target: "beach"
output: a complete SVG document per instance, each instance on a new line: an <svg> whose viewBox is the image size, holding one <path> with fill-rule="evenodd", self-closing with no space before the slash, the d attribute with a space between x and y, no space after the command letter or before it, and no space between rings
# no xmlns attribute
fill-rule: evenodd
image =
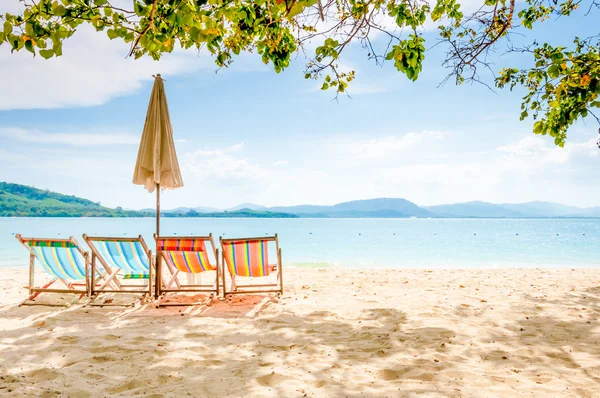
<svg viewBox="0 0 600 398"><path fill-rule="evenodd" d="M574 396L589 397L600 396L600 270L587 268L478 270L474 269L310 269L289 267L284 269L285 294L278 300L253 296L236 298L232 305L217 300L211 307L174 307L157 309L150 305L94 308L77 305L69 307L16 306L26 297L27 269L3 269L0 278L0 396L144 396L271 397L370 397L426 396L439 397Z"/></svg>

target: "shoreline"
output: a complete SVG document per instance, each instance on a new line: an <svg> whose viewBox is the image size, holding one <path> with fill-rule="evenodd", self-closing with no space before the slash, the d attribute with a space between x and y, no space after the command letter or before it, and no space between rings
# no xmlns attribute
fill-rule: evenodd
<svg viewBox="0 0 600 398"><path fill-rule="evenodd" d="M444 269L303 269L288 267L284 269L285 294L278 302L268 301L260 307L262 297L239 296L232 306L219 301L206 308L172 307L167 309L137 308L95 308L75 306L66 309L45 307L14 307L25 298L26 268L0 274L0 357L0 371L6 390L17 395L129 395L133 394L273 397L282 396L410 396L419 394L439 396L506 396L594 397L600 395L600 269Z"/></svg>

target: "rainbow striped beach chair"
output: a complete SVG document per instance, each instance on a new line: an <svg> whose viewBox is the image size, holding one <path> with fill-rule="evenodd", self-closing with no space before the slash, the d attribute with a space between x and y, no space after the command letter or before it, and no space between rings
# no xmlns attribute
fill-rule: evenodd
<svg viewBox="0 0 600 398"><path fill-rule="evenodd" d="M230 289L227 289L225 278L225 272L223 271L222 281L224 293L224 297L231 301L234 294L267 293L277 293L279 297L283 292L282 262L281 251L279 246L277 233L274 236L270 237L227 239L220 238L222 253L222 260L223 268L227 268L231 277L231 282ZM240 277L247 278L265 278L274 272L277 274L276 280L261 284L238 284L236 278ZM268 256L269 242L274 242L276 254L276 264L270 264Z"/></svg>
<svg viewBox="0 0 600 398"><path fill-rule="evenodd" d="M166 264L170 271L172 276L165 286L156 282L156 298L160 297L159 306L183 305L210 304L218 294L219 269L218 264L218 250L215 246L211 233L207 236L193 236L185 237L165 236L161 237L154 235L157 244L156 273L157 282L161 277L163 273L162 263ZM211 293L208 302L198 303L183 303L175 302L169 303L164 300L167 293L200 292ZM201 280L199 284L184 283L178 280L180 273L198 275L214 270L215 275L210 284L202 284ZM209 255L210 251L215 260L211 262ZM211 245L207 250L207 243Z"/></svg>
<svg viewBox="0 0 600 398"><path fill-rule="evenodd" d="M90 294L95 300L101 293L142 293L142 300L147 296L152 297L152 268L151 263L152 255L141 235L137 237L90 237L84 233L83 238L89 246L92 252L91 263L92 272L96 271L100 265L107 274L101 284L91 283ZM130 281L126 285L125 280ZM134 283L136 281L142 283Z"/></svg>
<svg viewBox="0 0 600 398"><path fill-rule="evenodd" d="M89 293L88 253L82 250L76 240L72 237L68 239L52 239L25 238L18 234L14 235L26 248L30 253L29 286L29 297L19 305L39 305L62 306L64 304L47 304L33 302L42 293L66 293L79 295L69 305L73 304ZM35 267L36 259L45 272L54 278L41 287L35 287ZM60 289L50 287L57 281L61 282L66 288Z"/></svg>

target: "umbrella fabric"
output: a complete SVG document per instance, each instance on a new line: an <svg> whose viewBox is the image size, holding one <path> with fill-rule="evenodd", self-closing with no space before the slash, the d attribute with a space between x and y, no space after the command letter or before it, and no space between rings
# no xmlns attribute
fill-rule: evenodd
<svg viewBox="0 0 600 398"><path fill-rule="evenodd" d="M144 186L150 192L154 192L158 183L162 189L173 189L182 187L183 183L177 158L173 138L173 132L162 78L157 74L150 99L133 178L133 183Z"/></svg>

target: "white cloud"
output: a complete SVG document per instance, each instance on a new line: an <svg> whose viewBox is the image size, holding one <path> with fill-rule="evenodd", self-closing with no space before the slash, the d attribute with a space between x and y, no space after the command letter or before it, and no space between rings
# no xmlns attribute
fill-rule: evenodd
<svg viewBox="0 0 600 398"><path fill-rule="evenodd" d="M521 139L516 143L498 147L497 150L502 153L500 161L508 167L521 169L525 172L539 169L554 165L566 164L575 156L581 155L586 156L597 157L599 152L594 139L585 142L575 143L567 143L563 149L552 144L548 145L548 140L540 137L532 136Z"/></svg>
<svg viewBox="0 0 600 398"><path fill-rule="evenodd" d="M97 32L89 26L81 26L73 36L65 41L63 47L63 56L46 60L39 55L34 57L27 51L11 53L6 45L0 47L0 62L2 69L0 76L0 85L2 92L0 99L0 110L91 106L103 104L112 98L129 94L141 88L143 82L152 80L152 74L160 73L167 78L171 75L192 71L214 65L208 56L200 55L195 51L176 51L166 55L158 62L146 57L136 60L127 57L129 46L117 40L110 41L104 32Z"/></svg>
<svg viewBox="0 0 600 398"><path fill-rule="evenodd" d="M420 144L435 141L443 140L448 134L440 131L425 131L423 132L412 132L402 135L396 135L379 138L363 140L355 140L350 142L347 146L350 153L358 158L371 159L376 159L388 157L408 150Z"/></svg>
<svg viewBox="0 0 600 398"><path fill-rule="evenodd" d="M203 149L184 154L185 160L183 164L183 172L189 172L201 180L217 179L222 180L234 180L255 179L260 170L259 166L252 163L240 153L243 148L243 142L223 149Z"/></svg>
<svg viewBox="0 0 600 398"><path fill-rule="evenodd" d="M100 133L49 133L37 130L27 130L19 128L0 128L0 136L20 141L41 144L57 144L78 146L82 147L108 145L132 145L139 144L140 140L140 136L130 134Z"/></svg>
<svg viewBox="0 0 600 398"><path fill-rule="evenodd" d="M4 149L0 148L0 159L4 162L11 162L9 163L28 161L30 158L27 156L10 152Z"/></svg>
<svg viewBox="0 0 600 398"><path fill-rule="evenodd" d="M277 160L272 163L272 166L277 167L281 166L285 166L289 164L289 161L285 160Z"/></svg>

